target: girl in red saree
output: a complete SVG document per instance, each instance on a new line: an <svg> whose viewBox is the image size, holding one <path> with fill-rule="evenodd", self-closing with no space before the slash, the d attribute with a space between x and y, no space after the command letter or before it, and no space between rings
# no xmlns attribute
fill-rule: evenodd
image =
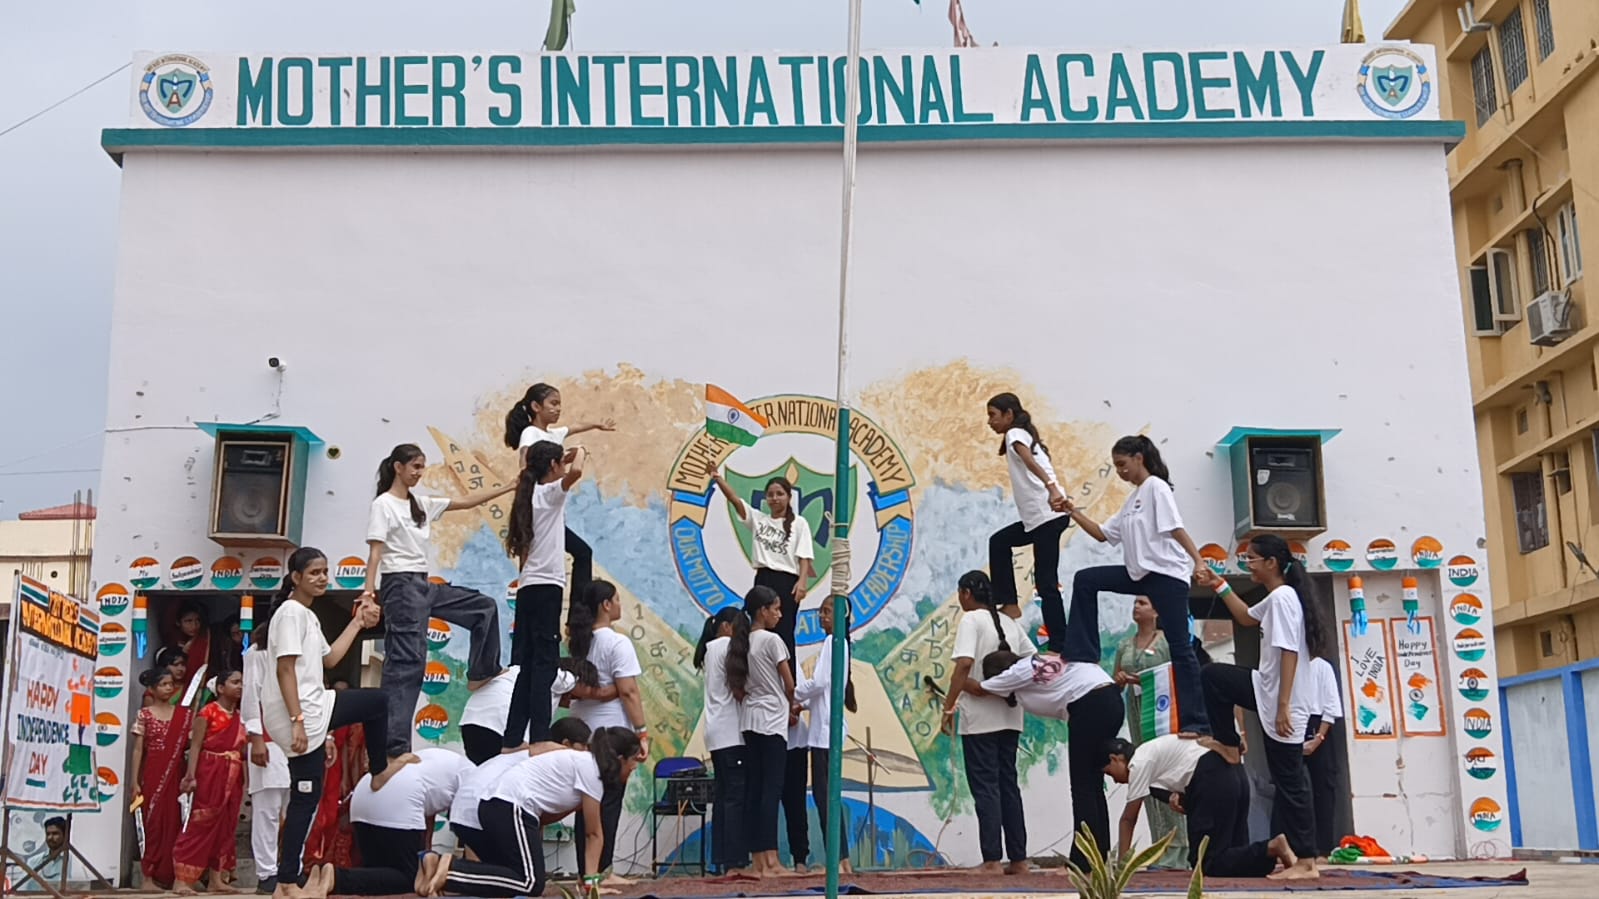
<svg viewBox="0 0 1599 899"><path fill-rule="evenodd" d="M187 678L192 680L202 667L211 665L211 636L202 608L198 603L188 602L180 609L178 616L178 632L176 644L185 653ZM180 692L187 689L188 681L178 684Z"/></svg>
<svg viewBox="0 0 1599 899"><path fill-rule="evenodd" d="M217 699L202 707L195 718L188 756L187 774L181 784L181 792L192 793L193 800L188 823L175 845L174 862L178 893L192 896L208 868L211 873L206 888L209 893L237 892L226 884L224 878L236 865L235 828L244 793L243 747L245 736L238 705L242 692L242 674L238 671L218 671L216 683Z"/></svg>
<svg viewBox="0 0 1599 899"><path fill-rule="evenodd" d="M164 890L172 888L174 880L173 851L183 824L178 801L182 775L180 768L187 742L191 710L185 706L173 706L171 700L178 688L175 679L163 668L146 670L140 677L140 683L149 688L154 703L139 710L132 727L134 738L131 769L132 803L142 815L144 834L141 868L145 882L155 884Z"/></svg>

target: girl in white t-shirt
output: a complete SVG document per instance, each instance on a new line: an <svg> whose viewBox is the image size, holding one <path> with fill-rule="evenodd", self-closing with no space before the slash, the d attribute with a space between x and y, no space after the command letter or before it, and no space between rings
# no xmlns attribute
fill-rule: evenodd
<svg viewBox="0 0 1599 899"><path fill-rule="evenodd" d="M993 396L987 403L987 425L1002 437L999 453L1006 461L1019 520L995 532L989 539L990 578L996 604L1013 617L1019 617L1020 609L1012 558L1014 548L1031 545L1034 558L1034 586L1041 601L1044 623L1052 640L1066 629L1066 617L1058 576L1061 536L1072 521L1066 513L1065 495L1052 466L1049 451L1016 394L1006 392Z"/></svg>
<svg viewBox="0 0 1599 899"><path fill-rule="evenodd" d="M1243 557L1252 581L1269 591L1264 599L1252 607L1246 604L1223 578L1207 569L1202 580L1212 586L1227 606L1236 626L1261 627L1260 666L1255 670L1218 662L1207 666L1203 673L1204 692L1217 743L1234 748L1241 742L1233 723L1233 709L1239 707L1257 712L1266 738L1264 750L1275 790L1272 812L1272 831L1284 834L1299 862L1277 876L1289 879L1316 878L1313 799L1304 759L1304 735L1311 712L1318 699L1309 659L1331 655L1330 635L1316 604L1313 584L1282 538L1270 534L1251 538Z"/></svg>
<svg viewBox="0 0 1599 899"><path fill-rule="evenodd" d="M776 628L792 660L796 646L795 629L800 605L807 595L807 586L814 577L814 539L808 521L795 510L795 487L784 477L772 477L764 487L764 512L751 508L728 483L720 472L712 468L708 474L734 509L737 520L751 531L751 562L755 569L754 586L766 587L774 591L780 600L782 617Z"/></svg>
<svg viewBox="0 0 1599 899"><path fill-rule="evenodd" d="M337 728L358 723L364 726L374 790L379 789L404 765L418 760L409 752L386 760L388 713L382 690L353 688L336 692L325 688L324 670L338 665L354 645L361 630L377 625L380 610L369 596L357 601L352 619L330 647L311 605L328 590L328 562L322 551L302 546L289 556L282 590L257 625L257 635L264 631L266 651L274 661L275 675L264 687L260 700L261 717L268 737L286 750L291 788L281 832L275 898L296 899L301 895L298 882L304 845L321 798L325 771L325 743L327 735Z"/></svg>
<svg viewBox="0 0 1599 899"><path fill-rule="evenodd" d="M811 676L797 680L795 691L796 703L804 707L809 717L806 738L809 754L811 794L825 841L828 824L828 805L831 774L829 762L832 688L833 680L833 631L838 609L847 620L849 605L845 597L830 596L822 602L819 612L820 625L825 636ZM858 711L851 673L849 622L845 620L844 667L845 674L844 707L849 714ZM840 872L847 874L853 873L849 857L848 815L840 820Z"/></svg>
<svg viewBox="0 0 1599 899"><path fill-rule="evenodd" d="M1075 834L1087 823L1099 846L1106 850L1110 847L1110 822L1099 752L1105 741L1116 737L1122 726L1126 707L1113 679L1097 663L1067 662L1055 654L1035 654L1025 657L1002 649L984 657L980 692L1005 697L1009 704L1019 701L1028 714L1068 721L1068 766ZM1074 845L1070 860L1084 866L1087 858Z"/></svg>
<svg viewBox="0 0 1599 899"><path fill-rule="evenodd" d="M526 466L530 449L535 442L548 441L564 447L567 438L593 430L609 432L615 430L615 421L610 418L568 427L558 425L562 410L561 394L554 386L540 382L529 387L520 401L507 413L504 440L507 446L517 451L522 464ZM572 557L572 594L576 595L592 577L592 549L582 538L563 525L563 551Z"/></svg>
<svg viewBox="0 0 1599 899"><path fill-rule="evenodd" d="M1050 628L1050 647L1069 661L1102 662L1098 624L1100 592L1147 596L1157 612L1159 625L1169 646L1181 728L1186 736L1211 734L1199 677L1199 665L1190 635L1188 601L1191 577L1209 570L1184 527L1171 487L1170 475L1155 444L1146 436L1121 437L1112 447L1112 460L1118 476L1134 488L1119 512L1101 525L1067 500L1067 508L1073 520L1094 539L1122 547L1124 564L1079 569L1073 580L1070 619L1059 640Z"/></svg>
<svg viewBox="0 0 1599 899"><path fill-rule="evenodd" d="M1313 683L1315 699L1306 725L1304 754L1307 773L1311 783L1316 820L1317 859L1325 859L1338 845L1339 837L1335 828L1336 797L1339 770L1347 765L1342 746L1342 730L1330 741L1334 727L1344 716L1344 706L1335 671L1328 659L1314 656L1309 660L1307 673Z"/></svg>
<svg viewBox="0 0 1599 899"><path fill-rule="evenodd" d="M745 596L746 621L735 620L725 663L728 686L741 704L741 725L747 750L745 811L747 832L756 876L767 877L786 874L778 857L778 807L783 788L788 733L795 686L788 652L776 630L783 614L778 595L768 587L754 586Z"/></svg>
<svg viewBox="0 0 1599 899"><path fill-rule="evenodd" d="M609 727L625 727L636 733L647 755L649 742L638 678L642 671L633 641L612 626L622 618L623 608L615 586L605 580L594 580L585 585L580 596L575 598L568 619L568 656L577 673L577 682L571 691L571 714L583 720L594 732ZM606 847L600 858L599 869L589 870L580 866L580 873L593 873L610 869L626 784L607 789L601 803ZM576 846L580 863L584 860L584 829L581 814L576 829ZM597 698L605 688L614 688L615 698ZM614 875L606 882L621 885L631 882Z"/></svg>
<svg viewBox="0 0 1599 899"><path fill-rule="evenodd" d="M748 633L748 618L738 606L727 606L707 620L693 658L694 667L702 671L705 678L704 719L706 749L710 753L713 769L715 800L713 805L712 862L723 875L737 873L750 865L745 816L747 754L740 723L740 704L728 683L726 661L736 622Z"/></svg>
<svg viewBox="0 0 1599 899"><path fill-rule="evenodd" d="M415 444L400 444L379 464L376 496L371 505L367 533L369 549L365 585L359 600L380 605L385 626L385 653L381 684L389 709L387 757L392 760L410 752L413 723L426 661L428 620L432 616L469 629L471 641L467 675L472 690L501 673L500 628L497 601L469 588L429 581L429 526L447 512L474 508L513 490L516 484L488 488L460 499L417 495L414 491L427 467L426 455Z"/></svg>
<svg viewBox="0 0 1599 899"><path fill-rule="evenodd" d="M547 700L560 660L560 625L567 570L563 550L566 503L572 488L582 476L588 452L580 447L567 451L555 442L541 440L530 446L518 481L505 538L506 550L520 565L511 658L520 668L502 738L504 749L547 739L551 717Z"/></svg>
<svg viewBox="0 0 1599 899"><path fill-rule="evenodd" d="M994 651L1007 650L1026 657L1037 651L1015 620L999 613L987 574L974 570L962 575L958 583L958 599L963 613L958 623L952 653L954 665L943 708L943 732L953 734L956 729L956 711L968 786L975 804L982 864L978 870L985 873L1025 873L1028 869L1024 807L1017 779L1016 759L1023 722L1022 710L1001 698L982 693L972 670L978 661ZM1009 857L1010 865L1002 869L1001 858Z"/></svg>

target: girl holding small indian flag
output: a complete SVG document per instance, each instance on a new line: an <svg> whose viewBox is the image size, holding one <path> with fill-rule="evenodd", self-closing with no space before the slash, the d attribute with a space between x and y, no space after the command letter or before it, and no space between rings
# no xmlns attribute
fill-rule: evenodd
<svg viewBox="0 0 1599 899"><path fill-rule="evenodd" d="M776 628L792 658L795 647L795 625L800 605L807 593L807 586L814 574L814 542L809 523L795 512L795 487L784 477L772 477L763 488L764 511L755 510L741 498L714 466L708 466L707 474L733 508L737 520L751 531L751 563L755 569L754 586L772 589L781 601L782 616ZM706 390L707 433L719 441L752 447L764 431L766 419L720 388L708 384Z"/></svg>

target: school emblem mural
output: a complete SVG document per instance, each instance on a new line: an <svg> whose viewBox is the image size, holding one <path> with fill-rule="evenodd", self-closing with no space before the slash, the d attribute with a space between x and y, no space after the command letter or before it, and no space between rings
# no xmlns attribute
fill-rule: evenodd
<svg viewBox="0 0 1599 899"><path fill-rule="evenodd" d="M1367 54L1360 67L1356 90L1365 106L1378 116L1393 119L1404 119L1414 116L1425 107L1431 95L1430 73L1424 60L1413 52L1399 47L1380 47Z"/></svg>
<svg viewBox="0 0 1599 899"><path fill-rule="evenodd" d="M212 103L213 89L208 67L196 58L179 53L158 57L147 65L138 90L139 103L146 116L158 124L168 127L184 127L192 124L204 116Z"/></svg>
<svg viewBox="0 0 1599 899"><path fill-rule="evenodd" d="M910 563L914 524L910 492L916 479L895 441L873 419L851 410L851 460L845 496L834 496L832 472L838 415L834 401L807 395L780 395L750 401L748 406L768 420L763 436L750 447L720 440L701 427L681 451L668 476L670 546L678 576L698 605L708 613L741 602L751 580L752 535L737 520L736 511L718 495L707 471L724 467L728 484L751 510L762 510L766 483L781 476L795 486L795 512L809 524L813 537L816 575L807 588L825 585L832 560L831 525L841 506L850 509L854 583L850 592L853 629L864 626L893 599ZM804 608L796 623L796 642L802 645L818 642L823 636L815 608Z"/></svg>

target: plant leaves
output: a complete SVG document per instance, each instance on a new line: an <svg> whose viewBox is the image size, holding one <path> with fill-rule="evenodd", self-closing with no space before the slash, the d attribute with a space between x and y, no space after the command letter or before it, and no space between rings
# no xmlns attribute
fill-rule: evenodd
<svg viewBox="0 0 1599 899"><path fill-rule="evenodd" d="M1187 895L1189 899L1203 899L1203 861L1208 848L1209 836L1208 834L1201 839L1194 861L1193 871Z"/></svg>

